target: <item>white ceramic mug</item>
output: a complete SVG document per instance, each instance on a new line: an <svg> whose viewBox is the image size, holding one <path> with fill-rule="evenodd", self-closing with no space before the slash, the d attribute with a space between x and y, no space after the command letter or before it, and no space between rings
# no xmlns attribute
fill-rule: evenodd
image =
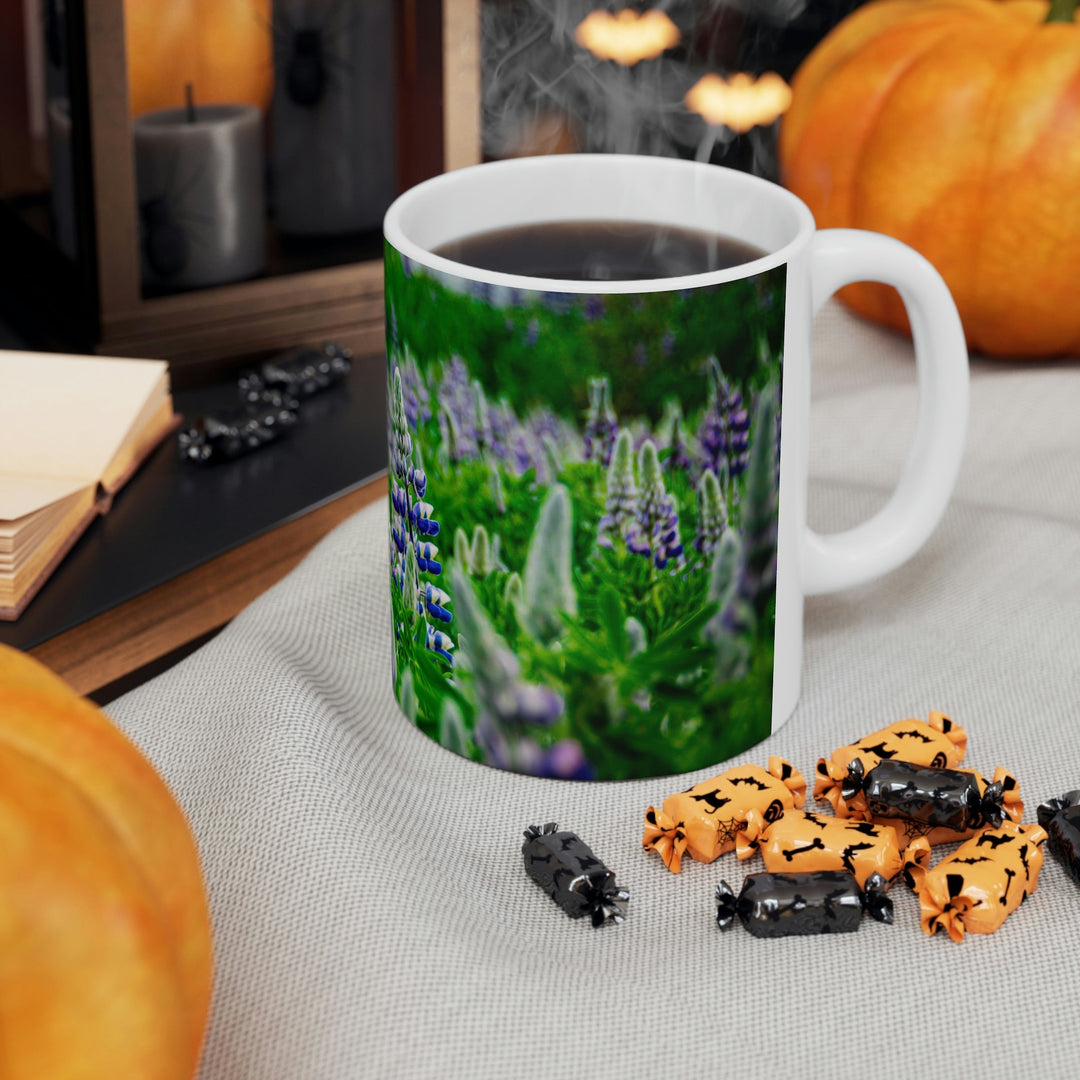
<svg viewBox="0 0 1080 1080"><path fill-rule="evenodd" d="M391 550L396 692L406 714L445 746L489 764L538 775L606 779L690 771L731 756L774 732L792 713L799 695L804 597L863 583L898 566L923 544L943 514L960 466L968 411L967 355L960 321L944 281L922 256L893 239L855 230L817 230L809 209L787 190L750 175L692 161L617 155L565 155L490 163L438 176L401 195L385 216L391 441ZM864 279L894 284L907 304L916 352L919 404L912 447L893 498L875 517L847 532L822 537L806 526L812 314L842 285ZM640 221L727 235L763 251L761 257L713 273L635 281L556 280L473 268L432 253L449 241L487 231L557 221ZM715 320L717 348L700 331L706 316ZM611 327L626 331L625 349L611 348Z"/></svg>

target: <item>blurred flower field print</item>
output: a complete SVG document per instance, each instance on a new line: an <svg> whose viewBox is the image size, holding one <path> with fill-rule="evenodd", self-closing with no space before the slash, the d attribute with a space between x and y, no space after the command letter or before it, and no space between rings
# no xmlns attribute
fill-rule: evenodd
<svg viewBox="0 0 1080 1080"><path fill-rule="evenodd" d="M769 735L771 725L785 268L710 287L632 294L525 292L454 277L413 264L387 245L386 282L390 466L390 557L395 691L404 714L443 746L479 762L541 777L611 780L681 773L722 761Z"/></svg>

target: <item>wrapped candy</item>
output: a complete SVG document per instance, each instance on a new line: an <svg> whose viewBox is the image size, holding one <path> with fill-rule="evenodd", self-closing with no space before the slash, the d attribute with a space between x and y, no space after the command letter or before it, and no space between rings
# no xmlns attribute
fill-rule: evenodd
<svg viewBox="0 0 1080 1080"><path fill-rule="evenodd" d="M905 852L905 877L920 899L922 928L929 936L944 928L955 942L962 942L965 932L990 934L1036 889L1043 858L1041 847L1048 835L1040 825L1022 826L1008 820L998 828L987 829L962 844L955 853L928 869L930 847L925 837L916 839Z"/></svg>
<svg viewBox="0 0 1080 1080"><path fill-rule="evenodd" d="M1045 829L1049 837L1049 847L1071 877L1080 885L1080 790L1073 790L1058 798L1050 800L1037 808L1037 817L1040 826Z"/></svg>
<svg viewBox="0 0 1080 1080"><path fill-rule="evenodd" d="M737 898L726 882L722 881L716 887L717 925L726 930L737 916L747 930L755 936L772 938L799 935L852 932L859 928L864 909L878 922L893 922L892 902L886 894L887 883L880 874L871 874L867 880L865 890L861 889L852 874L845 870L825 870L790 874L764 873L748 875Z"/></svg>
<svg viewBox="0 0 1080 1080"><path fill-rule="evenodd" d="M928 722L911 719L900 721L867 736L850 745L839 748L828 758L822 758L817 762L814 795L816 801L829 801L838 817L848 817L851 810L866 809L860 795L850 804L844 799L841 788L848 774L848 766L854 760L860 760L865 771L869 772L879 761L895 759L926 766L954 768L963 760L967 739L965 731L942 712L931 711Z"/></svg>
<svg viewBox="0 0 1080 1080"><path fill-rule="evenodd" d="M748 858L760 849L767 871L774 872L845 870L853 874L859 886L864 887L870 876L876 873L889 883L905 865L895 830L890 824L883 825L792 810L772 822L767 822L754 810L749 814L745 828L738 833L735 849L740 860Z"/></svg>
<svg viewBox="0 0 1080 1080"><path fill-rule="evenodd" d="M614 873L606 868L585 843L573 832L559 832L556 823L548 823L542 826L531 826L523 832L526 839L522 849L525 868L531 878L572 918L590 917L593 926L598 927L608 922L621 923L625 916L625 906L629 899L629 892L616 886Z"/></svg>
<svg viewBox="0 0 1080 1080"><path fill-rule="evenodd" d="M905 847L917 837L925 837L930 845L962 840L989 826L998 827L1005 819L1020 823L1024 808L1016 778L1004 768L996 768L992 782L973 770L936 769L893 760L880 762L866 774L859 759L854 759L849 766L848 778L842 786L842 795L849 804L861 793L866 809L852 815L874 823L894 825L900 842Z"/></svg>
<svg viewBox="0 0 1080 1080"><path fill-rule="evenodd" d="M698 862L712 862L721 854L734 850L738 831L743 828L751 811L755 811L769 823L786 811L803 805L806 788L804 776L784 759L770 757L767 770L752 764L737 766L720 775L701 782L684 792L674 794L665 799L661 810L651 807L646 811L643 845L646 852L657 851L672 873L680 873L683 852Z"/></svg>

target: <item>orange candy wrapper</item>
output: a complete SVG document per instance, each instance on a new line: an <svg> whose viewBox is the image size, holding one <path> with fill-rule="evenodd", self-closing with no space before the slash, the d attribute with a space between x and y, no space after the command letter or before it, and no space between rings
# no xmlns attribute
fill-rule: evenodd
<svg viewBox="0 0 1080 1080"><path fill-rule="evenodd" d="M867 773L881 760L897 759L925 766L955 768L963 760L968 735L944 713L931 711L928 722L912 719L899 721L837 750L828 758L822 758L817 762L814 793L814 799L831 803L837 817L847 818L852 810L865 811L865 801L861 793L849 801L842 796L842 787L848 775L848 765L857 758L862 762L863 768Z"/></svg>
<svg viewBox="0 0 1080 1080"><path fill-rule="evenodd" d="M864 888L867 880L875 872L890 882L905 865L893 823L878 824L791 810L769 824L755 811L750 812L745 828L737 834L736 850L739 860L749 858L760 849L767 871L774 873L845 870L853 874L860 888Z"/></svg>
<svg viewBox="0 0 1080 1080"><path fill-rule="evenodd" d="M883 816L867 811L853 811L852 817L876 824L893 826L902 848L906 848L915 840L921 837L930 845L961 841L976 835L985 828L986 822L976 828L958 829L942 826L932 826L919 821L899 816ZM1023 817L1024 805L1020 794L1019 783L1009 771L1002 767L998 767L989 781L975 770L961 769L956 771L973 777L976 782L980 798L984 799L991 784L1000 785L1001 793L1000 808L1005 820L1019 825Z"/></svg>
<svg viewBox="0 0 1080 1080"><path fill-rule="evenodd" d="M782 758L774 756L769 759L767 770L752 764L737 766L718 776L701 782L684 792L673 794L665 799L661 811L652 806L647 809L642 844L646 852L657 851L670 871L679 874L684 851L697 862L710 863L722 854L735 849L737 832L744 827L751 812L756 812L766 822L773 821L786 811L803 806L807 784L802 774Z"/></svg>
<svg viewBox="0 0 1080 1080"><path fill-rule="evenodd" d="M965 932L988 934L1000 927L1008 915L1036 890L1043 857L1041 847L1047 838L1047 832L1039 825L1023 826L1006 821L1000 828L987 829L965 842L954 854L928 870L930 847L925 838L915 839L906 852L905 876L920 899L922 930L932 936L940 929L945 929L954 942L962 942Z"/></svg>

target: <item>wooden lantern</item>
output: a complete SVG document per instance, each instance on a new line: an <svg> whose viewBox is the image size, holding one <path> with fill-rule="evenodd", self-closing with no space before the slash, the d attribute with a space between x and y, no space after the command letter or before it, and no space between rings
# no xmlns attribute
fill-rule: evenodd
<svg viewBox="0 0 1080 1080"><path fill-rule="evenodd" d="M0 208L0 240L10 255L7 279L47 309L48 348L169 359L175 389L215 379L258 356L306 343L335 338L363 357L383 350L382 244L379 230L330 251L310 244L298 255L278 242L273 223L267 222L270 263L265 277L162 296L144 290L131 117L145 109L183 101L185 82L195 83L199 102L220 98L266 105L272 75L269 0L96 0L67 6L73 154L76 158L80 256L75 264L61 257L55 246ZM480 0L395 0L397 71L393 95L397 136L396 189L400 192L427 177L480 161ZM13 144L6 130L0 139L0 155ZM16 89L27 82L22 72L10 81ZM202 67L192 68L190 56L202 56ZM0 182L14 173L0 167Z"/></svg>

